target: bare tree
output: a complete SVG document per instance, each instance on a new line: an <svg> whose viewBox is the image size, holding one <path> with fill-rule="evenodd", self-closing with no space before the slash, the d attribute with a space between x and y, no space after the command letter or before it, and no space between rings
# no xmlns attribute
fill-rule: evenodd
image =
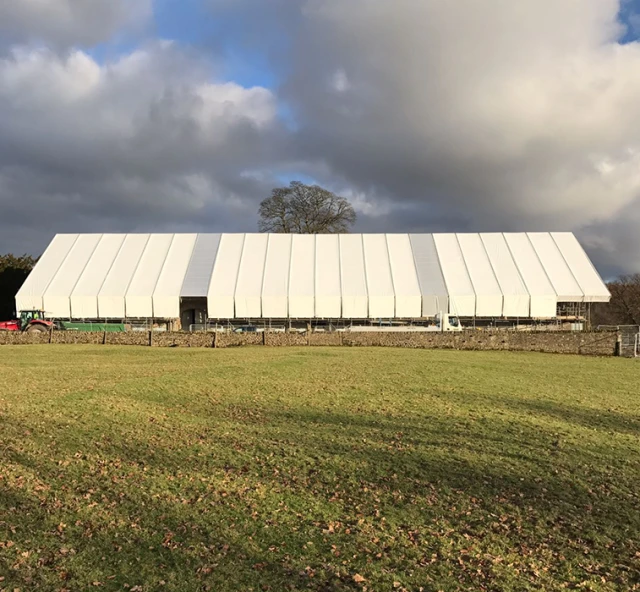
<svg viewBox="0 0 640 592"><path fill-rule="evenodd" d="M609 304L601 303L596 303L592 310L592 320L594 325L640 325L640 274L622 276L616 280L607 284L608 289L611 293L611 300Z"/></svg>
<svg viewBox="0 0 640 592"><path fill-rule="evenodd" d="M612 295L611 304L610 304L612 311L619 320L619 324L640 325L640 274L622 276L608 286Z"/></svg>
<svg viewBox="0 0 640 592"><path fill-rule="evenodd" d="M272 195L260 204L258 228L262 232L311 234L330 233L347 233L356 221L356 212L346 199L316 185L309 186L299 182L292 182L289 187L277 188L272 191Z"/></svg>

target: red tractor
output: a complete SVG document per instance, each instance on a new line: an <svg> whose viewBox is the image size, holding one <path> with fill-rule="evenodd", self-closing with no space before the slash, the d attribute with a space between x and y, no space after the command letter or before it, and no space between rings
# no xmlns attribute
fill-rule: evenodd
<svg viewBox="0 0 640 592"><path fill-rule="evenodd" d="M20 311L20 320L13 320L4 322L0 322L0 331L19 331L31 333L44 332L49 332L54 326L53 322L45 319L44 312L35 310L29 311Z"/></svg>

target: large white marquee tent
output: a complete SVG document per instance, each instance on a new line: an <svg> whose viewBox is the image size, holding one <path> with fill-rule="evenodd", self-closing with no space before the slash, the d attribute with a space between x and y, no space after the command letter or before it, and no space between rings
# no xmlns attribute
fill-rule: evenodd
<svg viewBox="0 0 640 592"><path fill-rule="evenodd" d="M433 317L441 311L465 317L555 318L558 302L592 303L610 301L608 290L573 233L486 233L482 234L366 234L332 235L236 234L62 234L55 237L15 298L18 310L42 309L53 318L74 319L179 318L183 299L205 299L209 319L360 319Z"/></svg>

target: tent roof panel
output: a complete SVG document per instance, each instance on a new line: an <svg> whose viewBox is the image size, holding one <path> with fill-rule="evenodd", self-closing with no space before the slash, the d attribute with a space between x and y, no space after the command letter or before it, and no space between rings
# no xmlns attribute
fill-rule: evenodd
<svg viewBox="0 0 640 592"><path fill-rule="evenodd" d="M197 234L175 234L158 279L153 295L153 317L171 319L180 317L180 294L197 239Z"/></svg>
<svg viewBox="0 0 640 592"><path fill-rule="evenodd" d="M504 233L505 240L521 277L530 296L530 315L534 318L554 318L557 313L557 295L541 263L531 242L525 233Z"/></svg>
<svg viewBox="0 0 640 592"><path fill-rule="evenodd" d="M523 233L505 233L504 237L528 292L533 296L550 296L555 297L556 293L538 256L527 234Z"/></svg>
<svg viewBox="0 0 640 592"><path fill-rule="evenodd" d="M240 318L258 318L262 316L262 307L261 303L265 264L269 235L265 234L246 234L245 239L243 253L239 269L235 293L235 300L236 316Z"/></svg>
<svg viewBox="0 0 640 592"><path fill-rule="evenodd" d="M362 235L356 234L352 235L340 235L341 278L342 294L343 318L368 318L368 299Z"/></svg>
<svg viewBox="0 0 640 592"><path fill-rule="evenodd" d="M104 234L101 239L85 268L70 297L71 311L72 318L79 319L98 319L98 294L108 274L125 239L126 234Z"/></svg>
<svg viewBox="0 0 640 592"><path fill-rule="evenodd" d="M16 303L17 311L36 309L41 310L43 306L43 297L48 287L78 238L79 234L57 234L40 258L16 295Z"/></svg>
<svg viewBox="0 0 640 592"><path fill-rule="evenodd" d="M292 236L285 234L271 234L269 238L266 258L262 291L262 312L264 318L286 318L288 314L288 299L292 244Z"/></svg>
<svg viewBox="0 0 640 592"><path fill-rule="evenodd" d="M150 238L150 234L128 234L125 239L119 252L98 294L98 310L100 318L125 318L126 314L125 305L125 297L130 283L140 262L141 257Z"/></svg>
<svg viewBox="0 0 640 592"><path fill-rule="evenodd" d="M365 234L363 238L363 245L369 305L369 316L373 318L391 318L395 316L395 295L386 238L385 234Z"/></svg>
<svg viewBox="0 0 640 592"><path fill-rule="evenodd" d="M434 239L450 300L450 313L462 316L474 316L476 311L476 296L456 234L435 234Z"/></svg>
<svg viewBox="0 0 640 592"><path fill-rule="evenodd" d="M315 235L293 235L289 290L289 313L292 318L312 318L315 314L315 279L316 239Z"/></svg>
<svg viewBox="0 0 640 592"><path fill-rule="evenodd" d="M172 234L155 234L150 236L149 240L141 257L139 263L127 290L125 298L125 306L126 316L130 318L148 318L153 317L153 294L168 253L174 238Z"/></svg>
<svg viewBox="0 0 640 592"><path fill-rule="evenodd" d="M484 233L480 235L504 298L503 309L503 315L509 317L528 317L530 313L531 301L530 295L517 267L504 236L500 233Z"/></svg>
<svg viewBox="0 0 640 592"><path fill-rule="evenodd" d="M528 233L528 236L542 265L556 292L559 302L584 302L584 294L563 256L552 237L549 233Z"/></svg>
<svg viewBox="0 0 640 592"><path fill-rule="evenodd" d="M315 297L316 317L323 318L340 318L342 310L341 300L340 251L339 237L335 235L316 235L316 266Z"/></svg>
<svg viewBox="0 0 640 592"><path fill-rule="evenodd" d="M418 318L422 316L422 297L410 240L409 234L388 234L386 237L393 283L396 301L396 316L402 318Z"/></svg>
<svg viewBox="0 0 640 592"><path fill-rule="evenodd" d="M220 234L198 234L181 290L181 296L187 298L202 298L208 295L210 285L222 235Z"/></svg>
<svg viewBox="0 0 640 592"><path fill-rule="evenodd" d="M245 238L245 234L223 234L220 239L218 251L208 291L208 312L209 318L218 318L222 319L235 317L235 291L243 250ZM186 294L183 287L183 296Z"/></svg>
<svg viewBox="0 0 640 592"><path fill-rule="evenodd" d="M410 238L417 275L422 295L422 317L432 317L441 312L445 313L449 312L449 298L433 234L410 234Z"/></svg>
<svg viewBox="0 0 640 592"><path fill-rule="evenodd" d="M577 282L585 295L585 301L590 302L609 302L612 296L580 244L572 233L552 233L552 236Z"/></svg>
<svg viewBox="0 0 640 592"><path fill-rule="evenodd" d="M102 237L100 234L87 234L79 236L47 288L43 297L44 307L47 314L59 318L71 318L70 297L76 284L82 275L91 257Z"/></svg>
<svg viewBox="0 0 640 592"><path fill-rule="evenodd" d="M457 238L476 297L476 316L498 317L502 315L503 305L503 294L484 246L479 234L458 234Z"/></svg>

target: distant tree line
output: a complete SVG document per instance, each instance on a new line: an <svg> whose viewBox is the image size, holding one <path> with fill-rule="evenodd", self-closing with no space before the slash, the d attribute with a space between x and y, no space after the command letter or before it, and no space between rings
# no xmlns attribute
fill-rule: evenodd
<svg viewBox="0 0 640 592"><path fill-rule="evenodd" d="M595 328L599 325L636 325L640 326L640 273L622 276L616 280L607 284L612 296L610 304L594 304L592 311L592 324Z"/></svg>
<svg viewBox="0 0 640 592"><path fill-rule="evenodd" d="M12 254L0 255L0 321L13 319L15 311L15 296L16 294L35 265L37 260L28 255L16 256Z"/></svg>

